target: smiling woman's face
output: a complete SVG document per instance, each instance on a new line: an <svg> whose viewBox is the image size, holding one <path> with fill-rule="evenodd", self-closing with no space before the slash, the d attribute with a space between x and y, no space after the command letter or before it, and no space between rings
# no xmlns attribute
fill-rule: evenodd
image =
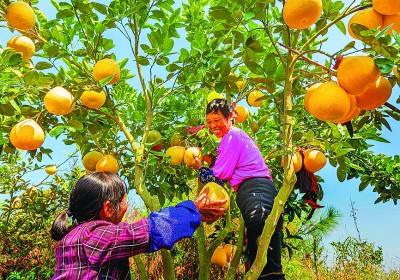
<svg viewBox="0 0 400 280"><path fill-rule="evenodd" d="M230 118L226 118L219 110L217 113L212 112L207 114L206 117L206 123L207 127L211 133L215 135L217 138L221 138L230 130L232 122Z"/></svg>

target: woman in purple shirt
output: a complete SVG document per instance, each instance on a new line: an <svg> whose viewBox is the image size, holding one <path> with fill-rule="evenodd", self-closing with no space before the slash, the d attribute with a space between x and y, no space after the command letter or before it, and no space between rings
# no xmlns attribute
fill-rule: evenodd
<svg viewBox="0 0 400 280"><path fill-rule="evenodd" d="M211 200L206 197L209 190L205 190L194 202L190 200L178 204L174 207L168 207L156 212L152 212L148 218L144 218L134 223L121 222L128 206L126 185L118 175L104 172L94 172L85 175L76 182L71 191L69 209L65 212L60 214L54 222L51 229L51 235L53 239L59 241L55 254L57 263L55 274L52 279L77 279L81 280L92 279L130 279L129 257L142 253L154 252L163 248L172 249L175 243L184 237L191 237L202 221L214 220L221 216L224 211L223 205L227 200ZM67 225L70 217L73 225Z"/></svg>
<svg viewBox="0 0 400 280"><path fill-rule="evenodd" d="M247 249L249 253L251 263L255 260L257 249L257 239L261 235L264 225L265 220L272 210L274 199L277 194L277 190L273 182L269 169L265 163L262 154L254 141L243 131L233 126L234 120L236 114L231 104L224 99L214 99L207 105L206 112L206 124L210 132L221 139L218 149L215 164L210 168L203 167L202 162L196 158L196 164L195 168L199 170L199 178L204 183L211 182L215 182L223 185L225 181L229 181L233 189L237 192L236 201L244 219L247 230L247 236L248 242ZM258 279L268 279L281 280L285 279L282 272L281 259L281 250L280 235L282 224L282 217L281 217L272 236L267 254L267 263Z"/></svg>

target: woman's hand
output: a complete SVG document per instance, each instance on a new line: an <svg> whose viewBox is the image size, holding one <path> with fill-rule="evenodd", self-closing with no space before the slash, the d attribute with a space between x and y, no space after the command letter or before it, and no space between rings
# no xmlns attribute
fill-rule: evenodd
<svg viewBox="0 0 400 280"><path fill-rule="evenodd" d="M201 220L204 222L208 222L217 220L219 218L225 213L226 209L220 205L225 204L227 200L226 199L222 200L212 200L206 196L208 194L210 189L207 187L199 196L194 202L201 215Z"/></svg>
<svg viewBox="0 0 400 280"><path fill-rule="evenodd" d="M201 168L202 166L203 168L203 164L202 162L197 156L193 155L195 161L195 165L193 165L193 168L197 170Z"/></svg>

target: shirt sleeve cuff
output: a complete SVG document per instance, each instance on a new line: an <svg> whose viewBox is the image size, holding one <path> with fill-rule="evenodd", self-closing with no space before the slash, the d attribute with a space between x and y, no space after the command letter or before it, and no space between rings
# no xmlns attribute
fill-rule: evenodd
<svg viewBox="0 0 400 280"><path fill-rule="evenodd" d="M193 201L189 200L178 204L174 207L168 207L160 210L160 211L151 213L148 220L149 226L149 245L145 252L153 252L162 249L172 249L175 243L181 239L187 237L191 237L200 224L201 222L201 216L196 206Z"/></svg>
<svg viewBox="0 0 400 280"><path fill-rule="evenodd" d="M198 169L199 173L199 179L201 183L206 184L210 182L214 182L222 186L226 182L216 177L213 173L212 169L206 167L202 167Z"/></svg>

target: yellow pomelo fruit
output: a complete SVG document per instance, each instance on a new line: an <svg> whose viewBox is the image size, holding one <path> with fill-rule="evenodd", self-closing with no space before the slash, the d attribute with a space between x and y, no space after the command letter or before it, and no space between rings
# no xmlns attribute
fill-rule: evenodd
<svg viewBox="0 0 400 280"><path fill-rule="evenodd" d="M236 113L237 111L237 116L235 120L235 122L239 123L243 123L246 119L249 113L249 112L247 108L241 105L237 105L235 108Z"/></svg>
<svg viewBox="0 0 400 280"><path fill-rule="evenodd" d="M5 16L9 25L15 28L22 30L27 30L31 29L34 25L36 20L36 17L34 12L30 5L24 2L16 2L9 4L7 7L7 11Z"/></svg>
<svg viewBox="0 0 400 280"><path fill-rule="evenodd" d="M73 111L75 105L73 102L74 98L72 94L68 91L62 87L58 86L57 86L52 89L48 91L44 98L44 105L47 110L51 113L55 114L56 115L64 115L68 114Z"/></svg>
<svg viewBox="0 0 400 280"><path fill-rule="evenodd" d="M254 107L258 107L262 106L264 99L258 99L264 96L264 95L261 91L257 90L253 90L248 94L247 99L247 101L249 105Z"/></svg>
<svg viewBox="0 0 400 280"><path fill-rule="evenodd" d="M309 27L315 23L321 16L322 12L322 0L287 0L283 8L283 18L286 24L290 27L294 29L304 29Z"/></svg>
<svg viewBox="0 0 400 280"><path fill-rule="evenodd" d="M296 151L291 155L289 156L290 164L293 165L294 169L295 173L296 172L300 171L303 165L303 163L302 156L300 152ZM284 157L282 157L281 164L282 167L284 167L285 163Z"/></svg>
<svg viewBox="0 0 400 280"><path fill-rule="evenodd" d="M372 8L366 8L368 9L361 10L355 13L350 19L348 23L348 29L349 33L353 38L358 39L351 29L351 24L356 23L364 26L371 30L371 29L382 26L382 17L383 16L378 13Z"/></svg>
<svg viewBox="0 0 400 280"><path fill-rule="evenodd" d="M230 198L228 192L221 186L216 183L212 182L209 182L204 186L200 192L200 194L204 192L204 191L207 187L209 188L209 192L207 196L209 198L212 200L227 200L225 204L221 205L222 208L223 206L226 210L227 209L230 203Z"/></svg>
<svg viewBox="0 0 400 280"><path fill-rule="evenodd" d="M380 76L376 82L372 82L368 84L365 88L363 92L355 96L356 97L357 107L363 110L371 110L377 108L381 106L390 98L392 91L392 87L390 82L384 77Z"/></svg>
<svg viewBox="0 0 400 280"><path fill-rule="evenodd" d="M320 170L325 166L327 162L327 158L326 157L321 151L312 149L307 149L309 150L304 151L303 155L304 157L304 168L310 172L316 172Z"/></svg>
<svg viewBox="0 0 400 280"><path fill-rule="evenodd" d="M99 160L99 159L103 157L103 155L101 152L97 151L90 151L84 155L82 159L82 163L86 170L91 171L95 171L96 169L96 165Z"/></svg>
<svg viewBox="0 0 400 280"><path fill-rule="evenodd" d="M57 171L57 166L53 164L54 165L48 165L45 167L45 171L48 175L52 175L56 173Z"/></svg>
<svg viewBox="0 0 400 280"><path fill-rule="evenodd" d="M310 97L322 83L316 83L309 87L305 94L304 99L304 106L306 110L306 111L310 112L309 107L309 101Z"/></svg>
<svg viewBox="0 0 400 280"><path fill-rule="evenodd" d="M398 33L400 33L400 13L392 15L387 15L383 16L382 26L381 29L383 29L392 24L393 24L386 32L386 34L393 35L393 30L397 32Z"/></svg>
<svg viewBox="0 0 400 280"><path fill-rule="evenodd" d="M343 118L348 112L350 108L350 101L347 92L337 84L334 82L330 81L324 83L317 88L314 93L310 96L309 101L309 109L311 114L316 118L323 121L330 121Z"/></svg>
<svg viewBox="0 0 400 280"><path fill-rule="evenodd" d="M152 143L158 141L162 137L160 133L156 130L153 130L149 131L147 138L147 142L150 143Z"/></svg>
<svg viewBox="0 0 400 280"><path fill-rule="evenodd" d="M377 12L380 14L385 15L393 15L399 13L400 13L400 1L396 0L372 0L372 8Z"/></svg>
<svg viewBox="0 0 400 280"><path fill-rule="evenodd" d="M13 49L18 52L22 53L22 59L23 61L27 61L32 57L35 52L35 45L33 41L28 37L24 36L16 36L10 39L9 39L7 43L7 47L9 47Z"/></svg>
<svg viewBox="0 0 400 280"><path fill-rule="evenodd" d="M231 259L234 255L236 250L236 246L231 244L225 244L223 248L223 250L224 250L227 257L227 261L230 261Z"/></svg>
<svg viewBox="0 0 400 280"><path fill-rule="evenodd" d="M366 85L373 81L375 81L379 78L380 74L380 70L375 64L373 58L366 56L350 56L342 59L337 71L337 77L339 85L346 90L348 94L356 95L362 92Z"/></svg>
<svg viewBox="0 0 400 280"><path fill-rule="evenodd" d="M184 163L185 163L187 167L191 167L195 166L195 162L196 164L194 157L195 156L200 160L202 160L202 156L201 149L197 147L190 147L186 149L184 155Z"/></svg>
<svg viewBox="0 0 400 280"><path fill-rule="evenodd" d="M221 247L217 247L214 252L211 258L211 263L222 267L226 265L227 261L227 257L225 252L223 248Z"/></svg>
<svg viewBox="0 0 400 280"><path fill-rule="evenodd" d="M217 99L224 99L224 96L222 94L215 91L212 91L208 94L207 99L207 104L211 102L212 100Z"/></svg>
<svg viewBox="0 0 400 280"><path fill-rule="evenodd" d="M245 89L246 85L246 81L244 80L240 80L236 82L236 84L239 90L241 91Z"/></svg>
<svg viewBox="0 0 400 280"><path fill-rule="evenodd" d="M357 107L356 96L354 95L348 95L350 102L350 108L347 114L343 118L334 120L332 121L339 124L341 124L345 123L353 119L358 116L361 110Z"/></svg>
<svg viewBox="0 0 400 280"><path fill-rule="evenodd" d="M182 139L182 135L179 133L174 133L171 137L170 141L170 145L173 146L182 146L184 143Z"/></svg>
<svg viewBox="0 0 400 280"><path fill-rule="evenodd" d="M109 155L104 155L100 158L96 164L96 171L105 172L109 172L117 174L119 169L119 165L117 160L111 155L107 154Z"/></svg>
<svg viewBox="0 0 400 280"><path fill-rule="evenodd" d="M108 58L103 58L105 59L100 60L94 65L93 70L93 75L96 81L99 81L107 77L112 76L113 76L113 79L107 84L114 84L119 81L121 73L120 68L117 62L113 60Z"/></svg>
<svg viewBox="0 0 400 280"><path fill-rule="evenodd" d="M106 100L106 95L104 91L96 92L98 91L91 90L87 90L83 92L80 98L80 100L84 106L89 107L87 108L95 109L99 108L104 105L104 104Z"/></svg>
<svg viewBox="0 0 400 280"><path fill-rule="evenodd" d="M183 161L185 152L185 148L182 146L170 146L166 151L166 155L167 157L171 157L170 159L170 163L173 165L178 165Z"/></svg>
<svg viewBox="0 0 400 280"><path fill-rule="evenodd" d="M34 150L40 147L43 143L45 139L45 134L41 127L32 119L27 119L18 123L11 129L10 136L10 142L17 148L23 150Z"/></svg>

